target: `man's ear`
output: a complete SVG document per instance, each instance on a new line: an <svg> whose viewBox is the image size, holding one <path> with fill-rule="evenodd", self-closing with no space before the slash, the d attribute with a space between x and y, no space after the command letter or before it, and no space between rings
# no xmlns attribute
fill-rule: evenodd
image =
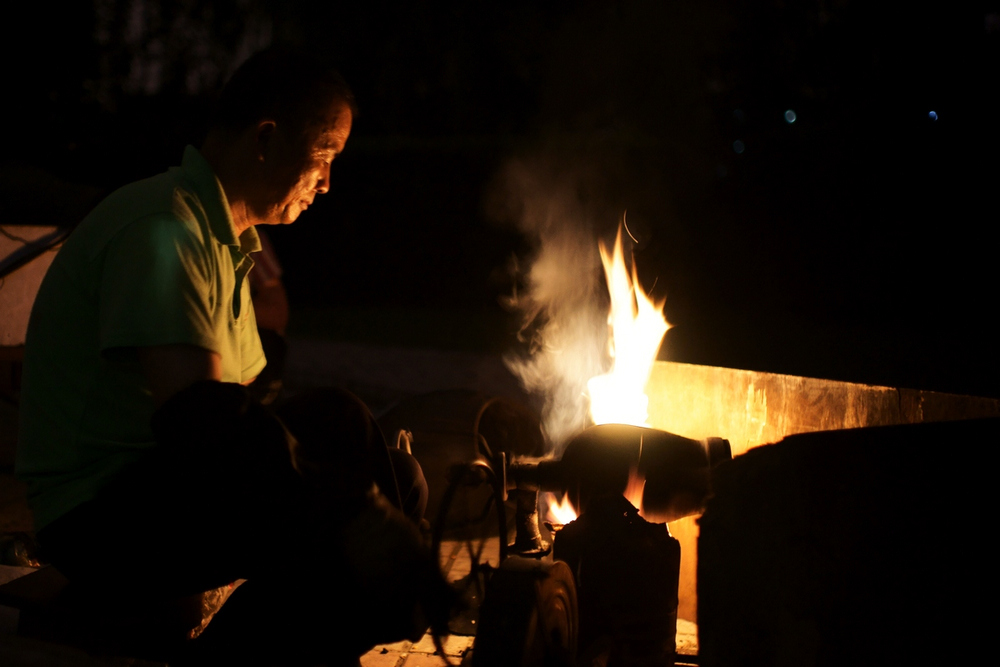
<svg viewBox="0 0 1000 667"><path fill-rule="evenodd" d="M275 134L276 122L272 120L261 120L256 127L255 134L257 161L264 162L270 153L272 144Z"/></svg>

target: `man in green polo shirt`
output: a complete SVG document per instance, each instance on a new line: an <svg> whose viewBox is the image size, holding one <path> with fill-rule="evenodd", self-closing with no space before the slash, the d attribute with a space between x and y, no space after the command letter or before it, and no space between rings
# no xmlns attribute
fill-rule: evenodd
<svg viewBox="0 0 1000 667"><path fill-rule="evenodd" d="M57 257L38 294L32 316L26 362L19 474L28 481L36 528L42 529L83 501L91 500L108 481L155 444L149 425L154 409L173 385L204 378L242 384L252 381L265 365L249 295L247 276L259 245L252 226L239 231L219 181L202 153L188 146L181 167L121 189L106 199L78 226Z"/></svg>
<svg viewBox="0 0 1000 667"><path fill-rule="evenodd" d="M330 163L345 148L355 111L352 93L337 73L300 53L274 48L254 56L237 71L221 95L218 114L201 149L186 148L180 167L124 187L107 197L74 231L56 257L37 295L26 342L17 473L26 482L42 551L78 588L99 588L119 602L153 604L216 587L240 578L262 581L247 609L301 604L288 589L289 572L278 577L265 534L288 548L285 566L367 569L382 556L386 571L369 572L368 582L432 577L412 528L404 527L372 482L399 505L395 474L377 427L365 407L344 393L326 394L326 403L309 406L324 429L319 437L302 406L289 408L285 422L298 440L289 437L284 424L251 400L244 388L265 366L246 277L260 246L254 224L290 224L329 187ZM303 620L284 625L285 640L301 647L303 661L317 660L309 637L317 628ZM220 624L230 637L244 636L246 646L260 646L260 633L245 628L261 614L246 612ZM358 575L350 581L326 577L327 588L347 598L357 595ZM368 543L351 548L343 532L368 535ZM391 613L412 618L411 598Z"/></svg>

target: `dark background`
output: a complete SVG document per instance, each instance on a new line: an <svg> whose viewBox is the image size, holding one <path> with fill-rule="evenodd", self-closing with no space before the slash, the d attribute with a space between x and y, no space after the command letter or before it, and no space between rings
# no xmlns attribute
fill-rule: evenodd
<svg viewBox="0 0 1000 667"><path fill-rule="evenodd" d="M198 142L213 95L243 57L274 40L310 44L335 56L362 109L345 153L334 164L332 189L292 227L272 230L294 310L292 333L381 342L504 351L514 346L515 317L500 305L513 288L512 257L530 258L533 240L516 229L500 175L514 158L567 186L601 232L610 231L627 208L641 279L666 300L671 329L662 354L677 361L998 396L996 224L1000 15L991 3L966 10L941 2L929 10L880 0L547 2L510 1L490 10L472 3L154 0L97 0L58 10L35 2L4 47L7 85L1 192L8 222L74 223L109 190L178 163L184 144Z"/></svg>

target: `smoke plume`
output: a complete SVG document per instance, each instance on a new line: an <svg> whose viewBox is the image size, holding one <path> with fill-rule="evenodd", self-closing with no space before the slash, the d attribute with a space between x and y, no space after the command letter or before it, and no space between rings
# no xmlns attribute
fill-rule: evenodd
<svg viewBox="0 0 1000 667"><path fill-rule="evenodd" d="M598 250L596 226L588 213L578 178L552 173L552 169L540 163L513 162L502 176L507 216L513 217L521 230L534 242L535 250L526 267L519 271L519 287L508 303L522 318L520 337L525 345L521 352L508 354L505 359L508 368L519 378L525 389L539 399L544 432L551 451L558 453L568 438L589 424L589 404L586 394L586 380L608 370L608 299Z"/></svg>

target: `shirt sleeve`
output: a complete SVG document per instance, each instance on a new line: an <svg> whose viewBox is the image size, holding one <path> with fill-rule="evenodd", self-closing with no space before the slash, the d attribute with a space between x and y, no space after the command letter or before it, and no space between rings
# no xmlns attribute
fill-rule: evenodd
<svg viewBox="0 0 1000 667"><path fill-rule="evenodd" d="M109 244L104 259L99 298L99 345L102 352L117 347L136 347L172 344L190 344L221 354L215 334L212 315L215 275L211 257L197 231L169 214L162 214L136 220L118 233Z"/></svg>

